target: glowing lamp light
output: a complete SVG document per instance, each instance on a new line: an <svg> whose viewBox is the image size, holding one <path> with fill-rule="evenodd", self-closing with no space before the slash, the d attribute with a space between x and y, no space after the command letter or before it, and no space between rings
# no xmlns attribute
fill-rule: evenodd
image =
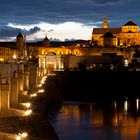
<svg viewBox="0 0 140 140"><path fill-rule="evenodd" d="M41 84L44 84L46 82L43 80L41 80Z"/></svg>
<svg viewBox="0 0 140 140"><path fill-rule="evenodd" d="M139 109L139 99L136 99L136 108L138 112Z"/></svg>
<svg viewBox="0 0 140 140"><path fill-rule="evenodd" d="M20 133L16 136L16 140L22 140L20 139L25 138L29 135L25 132L21 133Z"/></svg>
<svg viewBox="0 0 140 140"><path fill-rule="evenodd" d="M16 55L14 53L13 58L16 59Z"/></svg>
<svg viewBox="0 0 140 140"><path fill-rule="evenodd" d="M32 111L33 110L26 110L25 112L25 116L27 116L31 115Z"/></svg>
<svg viewBox="0 0 140 140"><path fill-rule="evenodd" d="M31 106L31 103L25 103L25 107L28 108L32 107Z"/></svg>
<svg viewBox="0 0 140 140"><path fill-rule="evenodd" d="M124 45L122 44L124 43L120 43L120 46Z"/></svg>
<svg viewBox="0 0 140 140"><path fill-rule="evenodd" d="M17 135L19 136L16 136L16 140L21 140L21 136Z"/></svg>
<svg viewBox="0 0 140 140"><path fill-rule="evenodd" d="M0 61L4 61L4 59L2 58L0 58Z"/></svg>
<svg viewBox="0 0 140 140"><path fill-rule="evenodd" d="M128 103L127 99L124 103L124 110L127 111L128 109Z"/></svg>
<svg viewBox="0 0 140 140"><path fill-rule="evenodd" d="M44 84L47 77L48 76L44 76L41 81L41 84Z"/></svg>
<svg viewBox="0 0 140 140"><path fill-rule="evenodd" d="M44 89L41 89L37 91L40 93L43 93L44 91Z"/></svg>
<svg viewBox="0 0 140 140"><path fill-rule="evenodd" d="M43 84L38 84L38 87L41 87L42 85Z"/></svg>
<svg viewBox="0 0 140 140"><path fill-rule="evenodd" d="M33 94L31 94L30 97L36 97L38 95L35 93Z"/></svg>
<svg viewBox="0 0 140 140"><path fill-rule="evenodd" d="M28 136L29 135L25 132L23 133L21 133L20 136L24 138Z"/></svg>
<svg viewBox="0 0 140 140"><path fill-rule="evenodd" d="M30 108L31 107L31 103L27 102L28 103L21 103L22 106L26 108Z"/></svg>
<svg viewBox="0 0 140 140"><path fill-rule="evenodd" d="M46 76L42 77L46 79L48 77Z"/></svg>
<svg viewBox="0 0 140 140"><path fill-rule="evenodd" d="M127 67L128 65L128 60L126 58L124 61L124 66Z"/></svg>

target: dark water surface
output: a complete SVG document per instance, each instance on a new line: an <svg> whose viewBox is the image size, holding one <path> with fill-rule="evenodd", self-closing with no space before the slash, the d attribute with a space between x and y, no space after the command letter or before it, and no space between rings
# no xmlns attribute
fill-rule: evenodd
<svg viewBox="0 0 140 140"><path fill-rule="evenodd" d="M130 101L129 100L125 100L121 102L113 101L107 104L88 103L70 102L65 102L62 107L60 111L54 115L53 116L51 121L54 128L60 139L61 140L140 140L140 119L139 100L137 99Z"/></svg>

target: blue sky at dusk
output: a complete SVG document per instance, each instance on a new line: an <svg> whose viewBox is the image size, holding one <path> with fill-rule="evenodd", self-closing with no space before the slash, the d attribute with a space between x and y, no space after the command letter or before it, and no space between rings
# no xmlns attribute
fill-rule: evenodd
<svg viewBox="0 0 140 140"><path fill-rule="evenodd" d="M110 27L119 27L127 22L131 16L136 24L140 25L140 7L139 9L140 1L138 0L1 0L0 7L0 41L8 41L15 40L16 36L20 31L27 36L27 41L35 41L43 39L47 35L49 39L57 40L74 39L90 39L93 27L101 27L103 23L103 18L108 17Z"/></svg>

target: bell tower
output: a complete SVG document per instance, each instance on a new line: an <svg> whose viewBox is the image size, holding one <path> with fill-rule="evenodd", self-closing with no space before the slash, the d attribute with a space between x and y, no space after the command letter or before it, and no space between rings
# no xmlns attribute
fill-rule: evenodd
<svg viewBox="0 0 140 140"><path fill-rule="evenodd" d="M16 38L16 44L19 51L19 56L20 58L23 57L24 43L24 38L22 34L20 33L19 33Z"/></svg>
<svg viewBox="0 0 140 140"><path fill-rule="evenodd" d="M46 36L43 41L43 46L48 47L50 47L50 42L47 36Z"/></svg>
<svg viewBox="0 0 140 140"><path fill-rule="evenodd" d="M108 19L106 18L104 19L103 28L109 28L108 21Z"/></svg>

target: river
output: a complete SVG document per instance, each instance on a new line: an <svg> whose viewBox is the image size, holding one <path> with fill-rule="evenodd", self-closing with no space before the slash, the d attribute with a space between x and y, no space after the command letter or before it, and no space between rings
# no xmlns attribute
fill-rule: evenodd
<svg viewBox="0 0 140 140"><path fill-rule="evenodd" d="M59 112L53 114L53 116L51 120L51 122L60 140L139 140L140 138L140 116L139 103L139 99L131 100L130 102L128 99L121 102L113 101L111 103L105 104L95 103L73 102L65 102Z"/></svg>

